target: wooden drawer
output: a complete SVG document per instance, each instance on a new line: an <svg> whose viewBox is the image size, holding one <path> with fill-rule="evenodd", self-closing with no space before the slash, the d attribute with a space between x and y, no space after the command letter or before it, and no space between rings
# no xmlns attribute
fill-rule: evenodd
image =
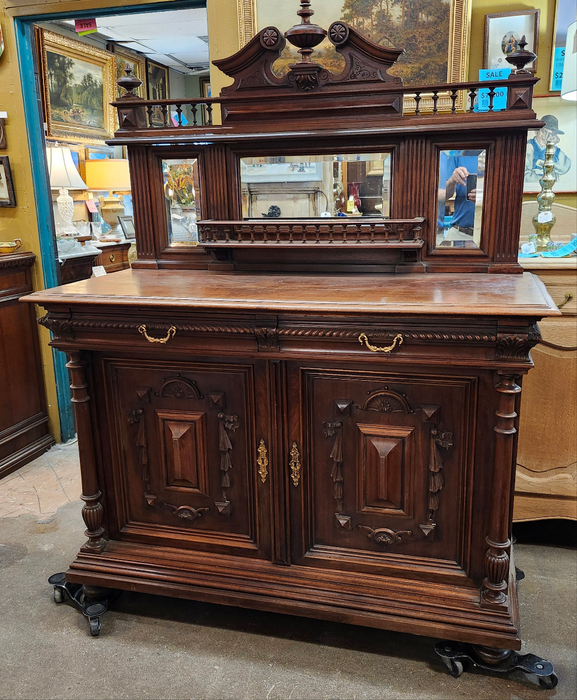
<svg viewBox="0 0 577 700"><path fill-rule="evenodd" d="M103 266L108 274L129 268L128 254L130 247L130 242L125 243L107 244L103 246L97 246L102 248L102 253L93 261L93 266Z"/></svg>
<svg viewBox="0 0 577 700"><path fill-rule="evenodd" d="M577 315L577 269L572 269L562 270L540 270L536 271L541 280L545 283L547 290L563 314L572 315Z"/></svg>

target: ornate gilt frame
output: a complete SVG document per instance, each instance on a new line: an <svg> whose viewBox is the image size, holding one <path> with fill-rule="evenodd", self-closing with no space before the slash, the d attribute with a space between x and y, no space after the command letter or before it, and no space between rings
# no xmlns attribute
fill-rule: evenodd
<svg viewBox="0 0 577 700"><path fill-rule="evenodd" d="M451 5L449 42L448 51L448 68L447 79L448 83L468 81L469 54L468 49L472 4L471 0L453 0ZM237 0L237 7L239 34L239 44L241 48L253 38L257 31L257 17L256 8L257 0ZM451 100L449 95L440 93L437 107L439 111L451 111ZM433 106L432 99L424 97L419 105L422 112L432 110ZM405 111L413 111L414 103L411 97L405 97ZM457 109L464 109L463 99L460 95L457 101Z"/></svg>
<svg viewBox="0 0 577 700"><path fill-rule="evenodd" d="M46 136L53 139L58 138L81 143L88 142L103 141L112 136L115 130L115 110L109 105L115 98L114 86L115 66L115 59L114 54L46 30L38 29L36 33L40 68L40 77L44 115L47 128ZM51 115L48 79L47 51L51 51L67 57L87 62L102 68L103 74L103 90L104 128L93 127L82 125L70 124L53 120Z"/></svg>

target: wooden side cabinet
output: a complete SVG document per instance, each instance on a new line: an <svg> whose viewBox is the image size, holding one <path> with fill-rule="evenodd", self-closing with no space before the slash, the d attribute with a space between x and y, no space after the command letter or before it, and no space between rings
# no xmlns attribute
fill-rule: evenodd
<svg viewBox="0 0 577 700"><path fill-rule="evenodd" d="M92 264L93 266L103 266L108 274L114 272L130 268L128 257L131 244L128 240L127 242L97 242L95 246L102 250L101 254L96 257Z"/></svg>
<svg viewBox="0 0 577 700"><path fill-rule="evenodd" d="M562 312L562 317L545 319L540 324L542 342L533 349L534 370L524 379L514 507L514 521L525 521L558 518L577 520L577 259L565 259L545 265L535 261L524 265L540 277Z"/></svg>
<svg viewBox="0 0 577 700"><path fill-rule="evenodd" d="M4 477L37 457L55 443L48 430L48 421L34 306L18 303L21 297L32 292L30 269L35 260L35 254L28 252L0 256L0 478Z"/></svg>

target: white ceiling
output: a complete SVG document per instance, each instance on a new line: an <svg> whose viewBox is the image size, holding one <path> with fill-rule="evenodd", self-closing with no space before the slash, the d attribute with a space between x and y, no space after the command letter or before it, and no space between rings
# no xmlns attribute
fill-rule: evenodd
<svg viewBox="0 0 577 700"><path fill-rule="evenodd" d="M98 37L117 42L128 48L145 54L148 58L186 74L198 73L198 68L208 69L209 62L207 15L207 8L196 8L184 10L165 11L101 17L97 18ZM74 20L66 20L67 25L74 25Z"/></svg>

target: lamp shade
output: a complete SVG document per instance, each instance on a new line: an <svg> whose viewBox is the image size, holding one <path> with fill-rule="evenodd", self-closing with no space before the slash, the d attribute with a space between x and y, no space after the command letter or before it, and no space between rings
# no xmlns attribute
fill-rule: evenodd
<svg viewBox="0 0 577 700"><path fill-rule="evenodd" d="M568 26L563 73L561 92L561 97L566 100L577 101L577 37L576 33L577 27L577 21Z"/></svg>
<svg viewBox="0 0 577 700"><path fill-rule="evenodd" d="M47 157L51 190L64 188L69 189L79 189L86 190L87 186L81 177L72 159L70 148L66 146L55 146L47 149Z"/></svg>
<svg viewBox="0 0 577 700"><path fill-rule="evenodd" d="M86 179L89 189L99 191L129 191L131 187L128 160L122 159L98 159L98 160L86 160Z"/></svg>

